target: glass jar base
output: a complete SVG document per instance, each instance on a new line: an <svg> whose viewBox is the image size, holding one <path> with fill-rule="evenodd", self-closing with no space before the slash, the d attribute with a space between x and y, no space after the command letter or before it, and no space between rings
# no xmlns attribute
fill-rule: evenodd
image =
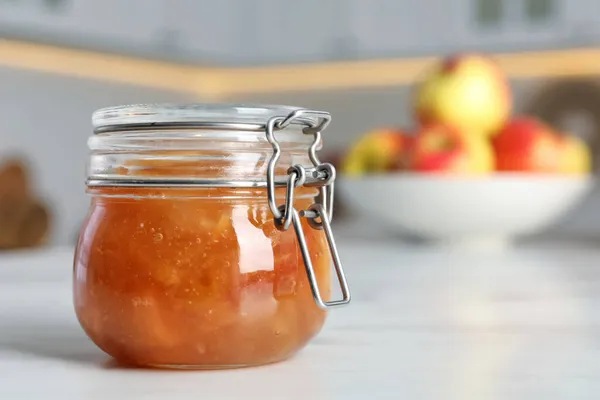
<svg viewBox="0 0 600 400"><path fill-rule="evenodd" d="M148 364L146 365L140 365L140 367L145 368L159 369L178 370L217 370L238 369L254 367L265 365L269 364L242 364L234 365L236 364L228 365L190 365L168 364Z"/></svg>
<svg viewBox="0 0 600 400"><path fill-rule="evenodd" d="M237 364L218 364L212 365L208 364L204 365L200 364L192 364L188 365L182 364L147 364L143 363L137 364L123 364L134 368L147 368L152 369L175 370L195 370L199 371L204 370L208 371L213 370L219 370L238 369L260 367L287 361L289 359L293 358L294 355L281 359L271 361L255 363Z"/></svg>

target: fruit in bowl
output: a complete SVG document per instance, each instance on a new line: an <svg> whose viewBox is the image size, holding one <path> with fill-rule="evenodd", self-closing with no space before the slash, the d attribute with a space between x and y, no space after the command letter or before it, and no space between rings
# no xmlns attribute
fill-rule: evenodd
<svg viewBox="0 0 600 400"><path fill-rule="evenodd" d="M493 135L498 131L509 117L512 107L512 97L508 80L499 67L490 57L476 54L459 54L442 60L425 73L421 81L416 87L413 101L414 113L421 124L429 124L433 122L441 123L471 130L474 134Z"/></svg>
<svg viewBox="0 0 600 400"><path fill-rule="evenodd" d="M588 146L578 137L568 134L561 134L555 131L549 126L536 118L524 116L516 118L507 123L491 141L496 155L496 169L501 172L518 172L564 174L588 174L591 169L591 156Z"/></svg>
<svg viewBox="0 0 600 400"><path fill-rule="evenodd" d="M509 121L492 140L497 162L496 167L498 171L545 172L558 172L560 149L558 145L558 139L550 127L533 117L521 117Z"/></svg>
<svg viewBox="0 0 600 400"><path fill-rule="evenodd" d="M471 174L488 174L494 169L494 156L491 146L485 139L466 130L441 124L433 124L424 127L416 134L409 158L408 169L418 172L428 173Z"/></svg>
<svg viewBox="0 0 600 400"><path fill-rule="evenodd" d="M585 142L573 135L560 132L542 121L530 116L511 117L512 98L507 78L492 60L484 56L465 54L444 59L427 72L423 80L416 88L413 107L419 123L414 130L401 132L382 129L369 132L352 147L345 160L339 188L349 207L395 230L423 238L470 245L482 243L506 244L512 237L539 232L557 221L576 205L593 187L590 150Z"/></svg>
<svg viewBox="0 0 600 400"><path fill-rule="evenodd" d="M559 146L561 150L559 165L559 172L566 174L588 174L591 170L592 164L592 160L589 147L583 140L576 136L568 134L564 134L559 140Z"/></svg>
<svg viewBox="0 0 600 400"><path fill-rule="evenodd" d="M412 144L412 139L403 130L392 128L381 128L368 132L355 143L353 145L343 161L342 166L342 170L346 175L353 176L359 176L368 173L376 173L394 170L400 170L405 168L407 163L406 156Z"/></svg>
<svg viewBox="0 0 600 400"><path fill-rule="evenodd" d="M480 135L439 124L423 127L415 134L412 145L407 150L405 156L408 161L406 170L342 178L338 188L350 209L379 223L391 230L439 243L446 243L471 249L483 246L503 247L515 237L539 233L558 221L577 205L593 188L594 180L589 173L591 165L589 149L581 139L571 135L557 133L542 122L530 117L520 117L509 122L491 141Z"/></svg>

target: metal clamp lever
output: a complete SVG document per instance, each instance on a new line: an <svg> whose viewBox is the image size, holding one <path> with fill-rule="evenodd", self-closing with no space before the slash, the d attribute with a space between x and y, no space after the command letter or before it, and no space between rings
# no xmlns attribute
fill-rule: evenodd
<svg viewBox="0 0 600 400"><path fill-rule="evenodd" d="M314 300L320 309L327 309L348 304L351 298L349 289L336 246L330 224L333 210L334 181L336 176L335 168L331 164L319 162L316 152L321 144L321 132L329 123L331 118L328 113L309 110L297 110L284 117L273 117L266 123L266 138L273 148L273 154L268 164L267 171L267 194L269 206L274 218L275 226L285 232L292 224L296 234ZM281 148L274 134L274 131L283 129L293 123L304 125L303 133L313 135L314 139L308 150L308 155L313 167L308 169L301 165L294 165L289 168L285 204L277 206L275 196L275 171L277 163L281 155ZM300 218L305 217L312 229L324 230L328 247L330 251L342 296L341 300L325 301L321 294ZM313 186L319 188L319 196L317 202L313 204L306 210L297 211L294 207L294 189L301 186ZM307 185L306 179L309 175L317 181Z"/></svg>
<svg viewBox="0 0 600 400"><path fill-rule="evenodd" d="M304 210L299 213L294 209L292 220L294 228L299 244L313 296L314 300L320 308L327 309L348 304L351 299L350 291L348 285L341 263L335 242L331 227L322 204L313 204L308 210ZM330 251L338 281L342 295L342 300L324 301L321 295L307 244L301 222L300 217L306 217L312 219L320 218L323 229L325 233L328 246Z"/></svg>

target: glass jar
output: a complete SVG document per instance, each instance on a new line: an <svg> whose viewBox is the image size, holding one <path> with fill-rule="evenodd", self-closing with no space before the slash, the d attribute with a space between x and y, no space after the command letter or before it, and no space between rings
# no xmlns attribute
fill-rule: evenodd
<svg viewBox="0 0 600 400"><path fill-rule="evenodd" d="M178 368L222 368L266 364L286 359L303 347L323 326L327 309L350 302L350 295L330 229L335 171L331 165L320 163L315 153L321 146L321 132L331 120L327 113L283 106L210 105L134 105L97 110L93 116L94 134L88 142L91 151L87 175L87 191L92 195L91 208L80 234L74 262L74 300L77 317L89 337L104 351L125 364ZM341 300L330 301L331 259L341 290Z"/></svg>

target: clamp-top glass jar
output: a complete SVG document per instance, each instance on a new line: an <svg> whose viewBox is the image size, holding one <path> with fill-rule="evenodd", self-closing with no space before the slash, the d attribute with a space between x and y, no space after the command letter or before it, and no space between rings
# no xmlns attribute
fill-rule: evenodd
<svg viewBox="0 0 600 400"><path fill-rule="evenodd" d="M74 263L74 299L77 316L86 333L100 348L122 362L138 365L180 368L221 368L264 364L283 360L302 348L322 328L327 308L349 303L350 295L330 228L335 170L330 164L321 163L315 155L321 144L321 132L331 120L327 113L283 106L209 105L135 105L98 110L93 116L94 134L89 140L90 154L87 178L88 191L92 196L91 209L81 232ZM330 281L331 259L341 288L341 300L330 300Z"/></svg>

